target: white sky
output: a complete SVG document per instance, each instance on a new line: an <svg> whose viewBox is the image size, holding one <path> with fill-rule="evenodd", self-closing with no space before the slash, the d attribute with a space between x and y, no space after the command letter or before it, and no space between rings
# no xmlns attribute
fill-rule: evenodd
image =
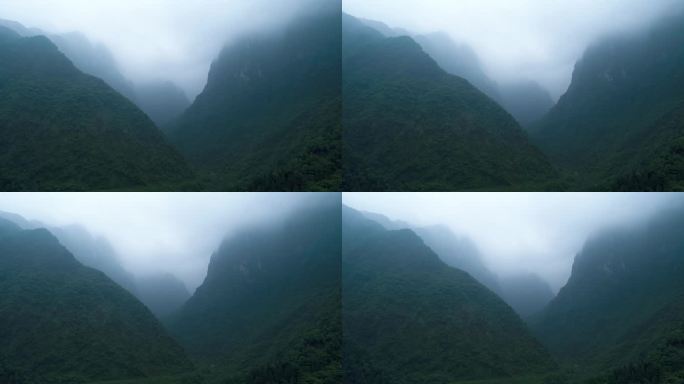
<svg viewBox="0 0 684 384"><path fill-rule="evenodd" d="M142 83L152 80L171 80L186 90L189 96L193 97L201 91L205 83L211 62L216 58L222 47L233 38L249 31L266 29L283 24L313 1L335 1L331 0L72 0L0 0L0 18L17 21L30 28L35 27L51 33L80 31L93 41L103 43L112 51L124 74L133 82Z"/></svg>
<svg viewBox="0 0 684 384"><path fill-rule="evenodd" d="M447 225L457 234L468 236L477 244L488 266L497 274L504 275L525 272L534 272L547 281L556 292L568 279L574 257L589 236L605 228L641 223L655 213L672 206L675 202L684 203L684 195L674 193L463 193L343 193L343 203L353 208L382 214L392 219L405 221L417 226L441 224Z"/></svg>
<svg viewBox="0 0 684 384"><path fill-rule="evenodd" d="M343 10L354 16L382 21L392 27L400 27L419 34L440 31L450 34L453 39L471 45L479 55L491 77L500 82L509 82L522 79L536 80L557 98L567 89L575 62L579 59L587 46L604 35L640 29L675 9L681 9L684 5L683 0L343 0Z"/></svg>
<svg viewBox="0 0 684 384"><path fill-rule="evenodd" d="M301 204L305 204L311 196L306 193L0 193L0 210L21 215L28 220L38 220L49 226L80 224L95 235L101 235L107 238L119 254L124 267L134 274L141 275L168 272L182 279L192 291L203 281L211 255L218 247L223 238L239 228L285 217L287 213Z"/></svg>

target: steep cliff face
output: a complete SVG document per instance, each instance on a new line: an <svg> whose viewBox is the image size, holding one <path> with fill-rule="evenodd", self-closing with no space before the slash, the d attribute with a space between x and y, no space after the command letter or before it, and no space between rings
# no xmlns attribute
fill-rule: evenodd
<svg viewBox="0 0 684 384"><path fill-rule="evenodd" d="M193 162L209 171L220 173L232 187L240 189L268 189L273 185L280 185L280 190L338 190L341 140L340 116L340 16L341 8L339 0L321 3L320 9L297 19L283 31L274 34L250 36L226 47L212 65L206 87L170 132L173 142Z"/></svg>
<svg viewBox="0 0 684 384"><path fill-rule="evenodd" d="M333 383L341 375L340 358L341 328L339 315L340 295L340 194L320 197L311 207L300 209L284 221L237 233L228 238L212 256L206 279L184 306L171 326L175 333L192 354L203 360L220 364L242 380L252 374L263 375L270 367L279 371L284 364L293 368L290 373L314 382Z"/></svg>
<svg viewBox="0 0 684 384"><path fill-rule="evenodd" d="M534 329L543 342L558 356L574 363L604 370L632 364L649 364L664 377L672 372L672 367L666 360L676 359L681 349L673 348L684 330L684 281L681 277L684 272L684 241L681 236L684 226L684 210L678 209L657 217L650 224L630 229L617 229L598 234L588 241L575 259L570 279L537 320Z"/></svg>

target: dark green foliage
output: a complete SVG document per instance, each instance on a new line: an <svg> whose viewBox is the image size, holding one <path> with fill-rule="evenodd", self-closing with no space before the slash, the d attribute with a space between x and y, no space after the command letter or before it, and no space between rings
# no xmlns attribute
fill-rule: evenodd
<svg viewBox="0 0 684 384"><path fill-rule="evenodd" d="M525 134L510 115L465 80L445 73L410 37L387 38L348 15L343 15L343 62L344 190L409 190L413 191L491 188L524 188L523 184L545 181L554 176L554 172L543 155L529 143Z"/></svg>
<svg viewBox="0 0 684 384"><path fill-rule="evenodd" d="M284 221L234 234L224 242L212 257L206 279L171 324L173 331L186 347L197 359L217 368L214 376L230 378L231 383L250 383L250 377L269 383L280 383L297 377L297 383L317 384L338 383L341 377L340 266L340 194L313 197L309 207L299 209Z"/></svg>
<svg viewBox="0 0 684 384"><path fill-rule="evenodd" d="M0 129L0 189L7 190L74 190L153 189L178 185L193 176L182 158L169 146L152 122L135 106L100 80L83 74L45 37L19 38L12 32L0 26Z"/></svg>
<svg viewBox="0 0 684 384"><path fill-rule="evenodd" d="M53 227L47 228L59 241L79 262L85 266L101 271L116 283L123 288L134 295L137 295L137 287L134 277L131 273L124 269L118 255L108 240L102 237L95 237L84 228L77 225L71 225L62 227ZM36 227L45 227L42 224Z"/></svg>
<svg viewBox="0 0 684 384"><path fill-rule="evenodd" d="M468 273L474 278L493 292L501 296L501 288L498 280L498 276L491 272L484 263L483 257L473 242L469 238L458 236L451 231L448 227L442 226L433 226L413 229L430 249L436 253L443 262L450 266L464 271Z"/></svg>
<svg viewBox="0 0 684 384"><path fill-rule="evenodd" d="M488 77L479 58L472 48L466 44L454 42L449 35L442 33L433 33L428 35L414 36L415 40L430 57L435 60L438 65L448 73L468 80L471 84L498 103L516 119L523 127L543 117L555 104L547 91L533 81L524 81L508 84L498 84Z"/></svg>
<svg viewBox="0 0 684 384"><path fill-rule="evenodd" d="M132 296L100 272L83 266L45 229L23 230L8 221L0 219L0 382L25 384L40 383L84 383L93 381L155 376L180 372L193 369L182 350L165 332L149 311Z"/></svg>
<svg viewBox="0 0 684 384"><path fill-rule="evenodd" d="M489 78L483 70L483 65L474 50L466 44L460 44L453 41L449 35L445 33L431 33L433 34L415 36L414 39L429 56L443 69L448 73L465 79L490 98L495 101L500 103L501 97L498 84Z"/></svg>
<svg viewBox="0 0 684 384"><path fill-rule="evenodd" d="M170 136L178 148L195 164L208 172L220 188L243 190L339 190L341 174L340 25L340 0L321 2L320 8L297 19L283 31L265 36L251 36L226 47L212 66L206 87L170 132Z"/></svg>
<svg viewBox="0 0 684 384"><path fill-rule="evenodd" d="M684 80L684 24L682 15L675 15L658 23L649 30L635 36L624 36L607 39L589 48L575 67L572 82L567 92L547 116L535 129L533 138L553 161L578 178L576 189L637 190L678 190L682 188L684 169L679 148L673 141L684 137L684 127L682 111Z"/></svg>
<svg viewBox="0 0 684 384"><path fill-rule="evenodd" d="M358 212L343 208L343 300L345 383L448 383L465 380L506 377L546 371L555 367L549 356L527 331L524 324L510 308L494 294L464 272L447 266L410 230L387 231Z"/></svg>
<svg viewBox="0 0 684 384"><path fill-rule="evenodd" d="M587 242L582 251L576 256L570 280L535 322L535 330L546 345L558 356L568 362L582 366L586 371L616 369L615 376L626 375L649 377L655 371L664 376L680 369L682 363L681 336L684 331L684 256L684 217L682 209L676 209L639 228L616 230L604 233Z"/></svg>

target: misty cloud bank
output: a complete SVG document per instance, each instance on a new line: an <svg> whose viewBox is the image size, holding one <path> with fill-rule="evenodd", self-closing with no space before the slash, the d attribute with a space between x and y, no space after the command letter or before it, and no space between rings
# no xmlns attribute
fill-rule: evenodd
<svg viewBox="0 0 684 384"><path fill-rule="evenodd" d="M103 44L111 50L124 75L136 84L170 80L182 88L193 99L204 87L211 62L217 57L222 47L244 34L276 30L290 21L297 15L315 6L318 0L200 0L196 1L174 0L64 0L56 1L34 0L0 0L0 19L7 19L19 22L30 28L38 28L47 33L54 34L80 32L95 43Z"/></svg>
<svg viewBox="0 0 684 384"><path fill-rule="evenodd" d="M393 220L406 222L414 226L446 225L456 234L468 237L475 242L490 269L501 276L512 276L530 272L537 274L549 283L556 292L564 285L570 275L573 259L588 238L601 230L642 224L654 215L674 206L684 206L684 197L675 193L421 193L344 193L343 203L355 209L382 214Z"/></svg>
<svg viewBox="0 0 684 384"><path fill-rule="evenodd" d="M46 226L57 227L80 225L96 236L103 236L112 244L124 268L137 276L142 276L169 273L181 279L191 292L204 280L211 255L218 247L223 239L247 226L264 225L283 219L294 210L311 201L311 194L303 193L45 193L35 194L13 193L0 193L0 211L18 214L30 221L39 221Z"/></svg>
<svg viewBox="0 0 684 384"><path fill-rule="evenodd" d="M682 11L684 2L677 0L561 0L557 1L537 0L427 0L343 0L343 10L353 16L381 21L393 28L405 29L415 34L425 34L440 31L448 33L454 41L469 44L477 52L485 67L485 71L497 82L508 83L533 79L549 90L554 98L561 96L569 85L574 65L588 46L605 36L629 33L643 29L670 13Z"/></svg>

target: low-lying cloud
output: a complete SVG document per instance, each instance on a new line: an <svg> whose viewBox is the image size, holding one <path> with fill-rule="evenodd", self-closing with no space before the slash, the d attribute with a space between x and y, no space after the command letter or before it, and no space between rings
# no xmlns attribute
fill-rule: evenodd
<svg viewBox="0 0 684 384"><path fill-rule="evenodd" d="M343 10L355 16L382 21L392 27L405 29L418 34L440 31L446 32L456 41L466 43L473 47L483 61L486 70L494 80L504 83L522 80L535 80L548 89L555 98L559 97L568 87L574 65L588 46L604 36L643 29L667 14L682 10L684 2L678 0L468 0L343 0Z"/></svg>
<svg viewBox="0 0 684 384"><path fill-rule="evenodd" d="M171 80L180 86L192 97L199 93L205 85L210 65L225 44L246 33L276 28L290 21L293 17L309 8L319 0L138 0L0 0L0 18L16 21L30 28L38 28L48 33L81 32L94 42L106 45L113 53L124 75L135 83L143 83L159 80Z"/></svg>
<svg viewBox="0 0 684 384"><path fill-rule="evenodd" d="M550 284L555 291L562 287L569 277L574 257L589 236L607 228L636 225L644 222L654 215L676 204L684 204L684 196L675 193L429 193L344 193L343 202L353 208L385 215L391 219L407 222L414 226L447 225L454 233L468 237L476 243L490 269L500 275L512 275L529 272L536 273Z"/></svg>
<svg viewBox="0 0 684 384"><path fill-rule="evenodd" d="M181 279L192 291L204 280L211 255L225 237L244 227L269 223L284 218L291 212L311 200L311 194L305 193L0 193L0 210L21 215L29 221L36 220L47 226L57 226L80 225L96 236L102 236L109 240L119 256L123 267L135 275L142 276L151 274L170 273Z"/></svg>

